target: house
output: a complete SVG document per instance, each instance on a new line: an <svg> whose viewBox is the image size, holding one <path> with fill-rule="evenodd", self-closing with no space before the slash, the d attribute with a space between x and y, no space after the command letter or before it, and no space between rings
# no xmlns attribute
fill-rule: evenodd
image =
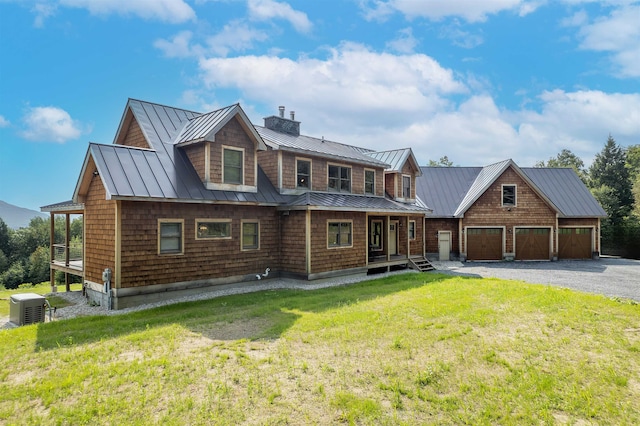
<svg viewBox="0 0 640 426"><path fill-rule="evenodd" d="M484 167L422 167L417 184L418 189L417 196L433 210L426 221L426 255L441 259L457 258L470 261L499 260L538 260L581 259L597 257L600 251L600 219L607 215L574 171L568 168L520 168L510 159Z"/></svg>
<svg viewBox="0 0 640 426"><path fill-rule="evenodd" d="M243 282L250 286L266 275L312 280L340 275L356 275L400 265L425 265L425 221L430 209L416 196L417 179L423 174L410 148L378 152L300 134L300 122L284 116L284 108L264 120L264 126L254 126L238 104L204 114L138 100L129 99L112 145L89 144L72 200L41 208L52 215L82 214L84 227L82 256L71 258L68 235L63 243L52 240L51 265L52 284L55 271L81 276L88 298L118 309L163 298L204 291L212 286Z"/></svg>

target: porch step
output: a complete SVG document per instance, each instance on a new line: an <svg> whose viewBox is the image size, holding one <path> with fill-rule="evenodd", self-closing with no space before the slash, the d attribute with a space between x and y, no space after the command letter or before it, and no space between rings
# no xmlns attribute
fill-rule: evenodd
<svg viewBox="0 0 640 426"><path fill-rule="evenodd" d="M421 272L432 271L430 270L435 270L435 267L424 257L414 257L409 259L409 266L413 269L415 269Z"/></svg>

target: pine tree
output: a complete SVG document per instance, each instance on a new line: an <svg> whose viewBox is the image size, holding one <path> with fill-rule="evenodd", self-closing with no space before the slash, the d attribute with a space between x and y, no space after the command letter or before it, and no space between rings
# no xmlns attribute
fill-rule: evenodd
<svg viewBox="0 0 640 426"><path fill-rule="evenodd" d="M615 198L615 202L608 201L608 206L607 213L612 224L617 225L621 223L625 217L630 214L633 204L632 185L629 176L629 171L626 166L626 155L625 150L618 146L612 136L610 135L602 151L596 155L595 159L590 168L590 182L592 189L602 191L604 188L611 196Z"/></svg>

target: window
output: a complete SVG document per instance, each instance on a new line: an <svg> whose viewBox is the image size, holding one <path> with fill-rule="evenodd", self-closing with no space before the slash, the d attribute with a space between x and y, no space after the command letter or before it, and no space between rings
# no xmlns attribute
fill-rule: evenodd
<svg viewBox="0 0 640 426"><path fill-rule="evenodd" d="M415 240L416 236L416 222L415 220L411 220L410 222L409 220L409 228L408 226L409 238L411 240Z"/></svg>
<svg viewBox="0 0 640 426"><path fill-rule="evenodd" d="M328 222L328 247L350 247L352 244L352 222Z"/></svg>
<svg viewBox="0 0 640 426"><path fill-rule="evenodd" d="M164 219L159 221L158 245L160 254L183 254L183 220L168 220Z"/></svg>
<svg viewBox="0 0 640 426"><path fill-rule="evenodd" d="M196 221L196 239L225 239L231 238L231 220L212 220L202 219Z"/></svg>
<svg viewBox="0 0 640 426"><path fill-rule="evenodd" d="M224 183L239 184L243 184L243 151L234 149L224 148L223 151L223 162L224 174L223 179Z"/></svg>
<svg viewBox="0 0 640 426"><path fill-rule="evenodd" d="M304 188L309 189L311 188L310 184L311 174L311 162L306 160L297 160L297 188Z"/></svg>
<svg viewBox="0 0 640 426"><path fill-rule="evenodd" d="M403 198L407 199L411 199L411 177L409 176L403 176L403 186L402 190Z"/></svg>
<svg viewBox="0 0 640 426"><path fill-rule="evenodd" d="M516 185L502 185L502 205L509 207L516 206Z"/></svg>
<svg viewBox="0 0 640 426"><path fill-rule="evenodd" d="M242 250L250 250L259 249L259 223L256 221L242 221L242 234L241 238L242 244Z"/></svg>
<svg viewBox="0 0 640 426"><path fill-rule="evenodd" d="M370 239L369 243L372 250L378 250L376 251L382 250L382 224L383 224L382 220L372 220L371 225L370 235Z"/></svg>
<svg viewBox="0 0 640 426"><path fill-rule="evenodd" d="M375 171L373 170L365 170L365 194L375 194Z"/></svg>
<svg viewBox="0 0 640 426"><path fill-rule="evenodd" d="M328 167L328 188L330 191L347 192L351 192L351 168L342 166L330 165Z"/></svg>

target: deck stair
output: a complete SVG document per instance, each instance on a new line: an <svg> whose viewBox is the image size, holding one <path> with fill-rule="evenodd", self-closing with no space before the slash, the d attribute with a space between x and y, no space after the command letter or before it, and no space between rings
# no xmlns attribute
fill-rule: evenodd
<svg viewBox="0 0 640 426"><path fill-rule="evenodd" d="M409 260L409 266L413 269L417 270L421 272L425 272L435 270L435 268L427 258L423 257L411 257Z"/></svg>

